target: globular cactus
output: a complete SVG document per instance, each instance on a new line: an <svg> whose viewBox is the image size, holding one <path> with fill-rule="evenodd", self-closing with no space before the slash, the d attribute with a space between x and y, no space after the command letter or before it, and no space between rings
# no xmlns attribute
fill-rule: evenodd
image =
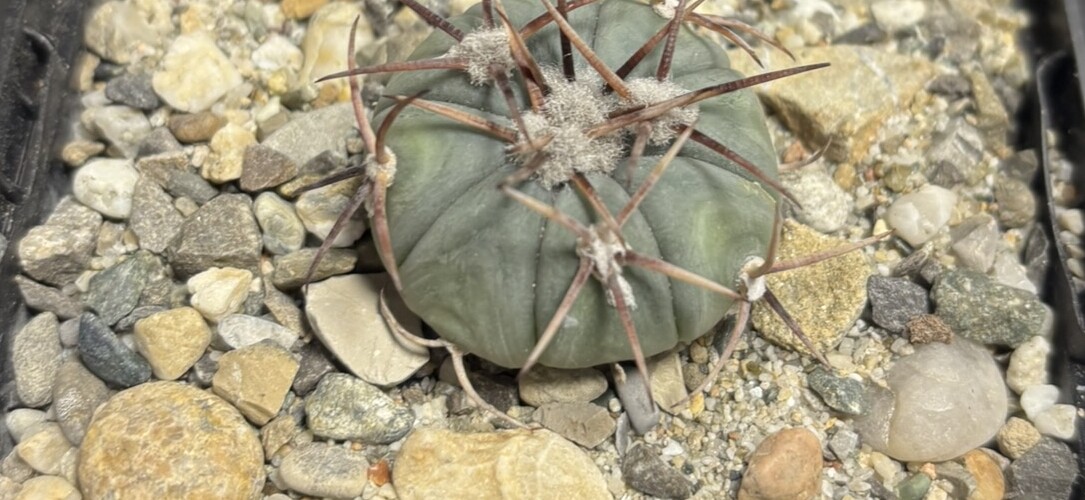
<svg viewBox="0 0 1085 500"><path fill-rule="evenodd" d="M446 21L411 0L403 1L437 29L407 61L356 69L333 76L394 72L374 113L377 132L370 131L356 95L356 108L370 155L364 173L368 180L354 205L367 204L380 254L408 306L450 344L510 369L536 363L559 368L576 368L634 359L643 372L644 358L705 335L738 300L742 328L751 302L767 296L762 276L781 267L771 258L782 190L776 181L777 163L761 107L746 87L823 66L814 64L745 78L731 68L722 47L687 24L708 27L745 46L732 30L756 34L745 25L694 13L684 0L654 7L634 0L581 0L552 4L546 0L484 1L461 16Z"/></svg>

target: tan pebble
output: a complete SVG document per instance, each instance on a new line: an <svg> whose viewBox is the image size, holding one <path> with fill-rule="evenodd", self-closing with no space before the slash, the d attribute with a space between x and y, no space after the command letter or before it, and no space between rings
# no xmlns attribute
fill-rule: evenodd
<svg viewBox="0 0 1085 500"><path fill-rule="evenodd" d="M286 395L299 368L299 364L287 350L269 340L226 353L219 359L219 368L212 380L212 387L215 393L232 403L251 421L258 425L264 425L279 412Z"/></svg>
<svg viewBox="0 0 1085 500"><path fill-rule="evenodd" d="M300 20L307 19L321 7L326 4L329 0L283 0L281 4L281 8L285 16L290 19Z"/></svg>
<svg viewBox="0 0 1085 500"><path fill-rule="evenodd" d="M999 448L1008 458L1015 460L1019 458L1027 452L1041 440L1041 434L1029 421L1016 417L1011 417L1001 428L996 436Z"/></svg>
<svg viewBox="0 0 1085 500"><path fill-rule="evenodd" d="M1000 467L988 454L976 448L963 456L964 465L976 480L976 489L969 495L968 500L1001 500L1005 493L1005 480Z"/></svg>
<svg viewBox="0 0 1085 500"><path fill-rule="evenodd" d="M39 476L26 481L23 486L18 495L14 497L17 500L78 500L82 498L78 490L70 483L63 478L56 476Z"/></svg>
<svg viewBox="0 0 1085 500"><path fill-rule="evenodd" d="M761 443L750 457L749 465L743 477L738 496L738 500L796 500L817 498L820 491L822 468L821 446L817 437L810 431L800 428L783 429L768 437Z"/></svg>

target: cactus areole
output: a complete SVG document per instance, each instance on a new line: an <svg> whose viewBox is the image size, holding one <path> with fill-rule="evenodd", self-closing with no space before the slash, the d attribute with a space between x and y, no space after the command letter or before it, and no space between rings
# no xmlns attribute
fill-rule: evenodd
<svg viewBox="0 0 1085 500"><path fill-rule="evenodd" d="M520 192L553 207L586 227L603 228L598 211L569 180L576 174L587 180L610 213L619 213L678 135L669 131L696 122L696 130L741 156L768 178L776 179L776 158L760 104L749 90L726 93L668 113L654 120L645 150L635 165L627 166L637 126L592 135L592 128L618 112L668 99L692 90L739 79L719 43L686 26L679 27L670 74L660 82L656 69L665 45L661 43L624 79L628 95L616 95L580 53L573 52L574 81L564 76L560 29L553 21L523 40L548 84L533 107L526 80L512 62L509 33L498 20L489 29L479 5L449 21L466 36L459 42L438 29L411 55L412 61L444 57L467 61L464 69L403 72L391 77L384 95L422 95L426 101L478 116L517 132L515 144L425 109L406 107L389 126L387 146L395 156L396 173L385 202L392 253L402 284L402 295L409 307L445 339L489 361L510 368L522 366L553 317L585 257L598 263L538 363L556 368L576 368L632 359L634 354L615 301L626 304L645 357L703 336L725 315L733 300L642 267L606 265L628 248L671 264L728 287L736 287L743 265L764 257L771 238L778 193L735 163L700 143L688 142L623 225L619 236L608 232L589 241L504 194L498 185L528 162L531 155L512 147L545 137L544 162L515 188ZM609 68L620 68L644 42L665 28L669 21L648 5L631 0L600 0L568 12L566 20ZM506 0L502 3L512 26L521 27L547 12L540 0ZM517 119L488 69L503 67L521 114ZM386 97L376 106L375 125L387 120L395 101ZM611 277L618 288L604 286Z"/></svg>

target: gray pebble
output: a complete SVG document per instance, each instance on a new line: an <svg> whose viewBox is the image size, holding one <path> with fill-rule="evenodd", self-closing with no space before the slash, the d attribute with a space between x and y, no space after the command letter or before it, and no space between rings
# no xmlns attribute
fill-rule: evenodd
<svg viewBox="0 0 1085 500"><path fill-rule="evenodd" d="M1007 492L1010 498L1034 498L1055 499L1070 498L1073 484L1078 472L1076 460L1073 453L1067 445L1054 439L1044 437L1039 443L1010 465L1008 472L1009 487Z"/></svg>
<svg viewBox="0 0 1085 500"><path fill-rule="evenodd" d="M845 428L839 428L829 440L827 444L829 449L835 456L838 460L843 461L852 457L858 449L859 445L859 435L855 432Z"/></svg>
<svg viewBox="0 0 1085 500"><path fill-rule="evenodd" d="M17 252L23 271L31 277L40 282L51 285L62 286L71 283L84 272L94 250L99 231L102 224L102 215L70 198L64 198L45 225L32 227L17 245Z"/></svg>
<svg viewBox="0 0 1085 500"><path fill-rule="evenodd" d="M863 397L864 388L862 383L851 378L835 376L822 367L818 367L808 374L807 379L810 388L819 395L830 408L849 415L860 415L866 410Z"/></svg>
<svg viewBox="0 0 1085 500"><path fill-rule="evenodd" d="M995 257L1001 245L1001 237L995 219L987 214L978 214L965 220L951 230L950 234L952 239L951 248L961 264L965 267L974 271L985 273L989 270L995 261Z"/></svg>
<svg viewBox="0 0 1085 500"><path fill-rule="evenodd" d="M833 40L833 45L871 45L884 40L887 38L887 34L874 22L869 22L842 34Z"/></svg>
<svg viewBox="0 0 1085 500"><path fill-rule="evenodd" d="M66 348L74 348L78 346L78 341L80 318L78 317L74 317L61 323L59 329L59 335L62 346Z"/></svg>
<svg viewBox="0 0 1085 500"><path fill-rule="evenodd" d="M188 156L181 151L172 151L145 157L137 161L136 168L142 174L148 177L175 197L189 198L199 204L203 204L218 195L219 191L200 176L188 170L189 161Z"/></svg>
<svg viewBox="0 0 1085 500"><path fill-rule="evenodd" d="M911 318L928 312L930 303L926 289L904 278L894 278L875 275L870 277L867 284L867 291L871 306L872 319L878 325L894 333L903 333L906 324Z"/></svg>
<svg viewBox="0 0 1085 500"><path fill-rule="evenodd" d="M81 318L79 342L80 358L87 369L107 383L126 388L145 382L151 378L151 367L144 358L124 344L102 319L91 313L84 313Z"/></svg>
<svg viewBox="0 0 1085 500"><path fill-rule="evenodd" d="M306 345L300 352L300 365L292 385L293 390L297 395L302 396L309 394L326 374L335 371L335 366L330 359L327 352L320 343L314 341Z"/></svg>
<svg viewBox="0 0 1085 500"><path fill-rule="evenodd" d="M222 354L221 352L212 350L204 354L193 366L186 378L190 383L193 383L201 387L210 387L215 374L218 370L219 363L218 361Z"/></svg>
<svg viewBox="0 0 1085 500"><path fill-rule="evenodd" d="M946 272L936 281L931 295L937 306L936 314L957 334L983 344L1016 347L1031 337L1041 333L1045 316L1044 306L1034 294L994 282L988 276L971 271L960 269Z"/></svg>
<svg viewBox="0 0 1085 500"><path fill-rule="evenodd" d="M142 291L153 275L161 266L156 257L149 252L139 251L127 259L97 274L91 279L85 300L89 307L98 313L98 316L108 324L112 325L130 313L137 305Z"/></svg>
<svg viewBox="0 0 1085 500"><path fill-rule="evenodd" d="M130 218L130 227L139 239L140 248L159 254L166 249L179 230L184 219L180 212L174 207L172 197L168 194L157 184L145 176L141 176L134 189L132 203L132 212Z"/></svg>
<svg viewBox="0 0 1085 500"><path fill-rule="evenodd" d="M112 101L146 111L154 110L159 106L160 102L152 87L150 74L125 74L110 80L105 87L105 96Z"/></svg>
<svg viewBox="0 0 1085 500"><path fill-rule="evenodd" d="M475 390L482 399L500 411L507 412L519 403L514 381L507 376L495 375L488 375L477 372L468 372L468 378ZM449 412L453 414L466 414L476 406L464 392L458 392L448 399ZM454 374L447 374L451 369L451 361L449 357L441 368L441 379L451 384L459 386Z"/></svg>
<svg viewBox="0 0 1085 500"><path fill-rule="evenodd" d="M124 158L136 158L140 144L145 136L151 132L151 125L146 116L141 111L128 106L113 105L99 108L93 108L84 112L84 119L89 122L89 128L101 138L109 142Z"/></svg>
<svg viewBox="0 0 1085 500"><path fill-rule="evenodd" d="M969 79L960 75L950 74L944 74L936 77L927 85L927 90L932 93L942 95L950 99L956 99L967 96L971 91L971 84Z"/></svg>
<svg viewBox="0 0 1085 500"><path fill-rule="evenodd" d="M688 498L694 493L694 485L679 472L662 460L657 452L647 445L638 444L628 451L622 460L621 469L623 478L628 485L645 494L657 497L683 499Z"/></svg>
<svg viewBox="0 0 1085 500"><path fill-rule="evenodd" d="M1027 183L1016 179L1001 177L996 181L994 192L995 200L998 204L998 215L1000 223L1010 228L1021 228L1036 218L1037 203L1035 196Z"/></svg>
<svg viewBox="0 0 1085 500"><path fill-rule="evenodd" d="M985 173L982 161L984 145L982 136L978 130L961 118L955 118L933 140L926 154L927 162L924 162L925 174L933 184L949 188L961 184L974 185L982 179Z"/></svg>
<svg viewBox="0 0 1085 500"><path fill-rule="evenodd" d="M271 277L273 285L280 290L289 290L301 287L305 282L307 272L317 252L316 248L305 248L286 255L274 257L274 271ZM326 252L319 263L312 277L312 282L323 280L329 277L348 273L353 270L357 261L357 253L352 249L337 249L333 248Z"/></svg>
<svg viewBox="0 0 1085 500"><path fill-rule="evenodd" d="M624 382L620 377L616 377L615 389L623 407L628 413L631 426L636 433L642 435L653 429L659 421L661 412L658 407L653 404L649 397L647 384L636 369L631 367L624 367Z"/></svg>
<svg viewBox="0 0 1085 500"><path fill-rule="evenodd" d="M167 310L166 306L154 304L156 305L150 305L138 306L129 314L116 323L114 326L117 331L129 331L133 329L136 322L151 315Z"/></svg>
<svg viewBox="0 0 1085 500"><path fill-rule="evenodd" d="M830 233L841 229L845 224L854 204L852 198L830 177L821 163L816 163L793 172L781 176L781 181L802 206L795 216L802 222L821 232Z"/></svg>
<svg viewBox="0 0 1085 500"><path fill-rule="evenodd" d="M289 157L270 147L258 144L248 146L244 152L241 177L239 183L243 191L253 192L275 187L295 177L298 172L298 165Z"/></svg>
<svg viewBox="0 0 1085 500"><path fill-rule="evenodd" d="M300 166L325 151L345 153L345 138L352 132L355 125L354 113L350 103L343 103L293 115L291 121L267 137L263 144L285 155Z"/></svg>
<svg viewBox="0 0 1085 500"><path fill-rule="evenodd" d="M535 421L547 428L584 447L591 448L598 446L613 434L616 428L616 422L610 415L606 408L590 403L566 402L559 402L545 404L534 412Z"/></svg>
<svg viewBox="0 0 1085 500"><path fill-rule="evenodd" d="M109 398L110 392L104 383L88 371L75 356L68 358L61 364L53 390L53 400L58 424L66 437L75 447L80 445L96 409Z"/></svg>
<svg viewBox="0 0 1085 500"><path fill-rule="evenodd" d="M271 192L265 192L257 196L254 202L253 208L255 216L263 232L263 241L265 249L270 253L277 255L283 255L300 250L304 244L306 233L305 228L295 211L293 205Z"/></svg>
<svg viewBox="0 0 1085 500"><path fill-rule="evenodd" d="M258 226L252 213L250 199L245 194L224 194L209 201L185 221L178 236L168 250L173 270L182 278L186 278L212 267L229 267L256 271L261 257L262 239Z"/></svg>
<svg viewBox="0 0 1085 500"><path fill-rule="evenodd" d="M339 440L358 440L366 444L387 444L397 441L409 432L414 421L414 416L410 409L396 406L392 399L375 387L357 378L341 373L333 373L325 376L306 400L305 407L310 430L317 436Z"/></svg>
<svg viewBox="0 0 1085 500"><path fill-rule="evenodd" d="M76 298L65 295L61 290L43 285L21 275L17 275L13 280L18 287L24 302L31 309L43 312L52 312L62 319L77 317L82 313L84 306L82 302Z"/></svg>
<svg viewBox="0 0 1085 500"><path fill-rule="evenodd" d="M49 403L52 398L52 389L60 363L61 347L59 336L59 324L56 315L46 312L34 317L16 333L12 342L12 362L14 370L15 389L21 402L28 407L39 407Z"/></svg>
<svg viewBox="0 0 1085 500"><path fill-rule="evenodd" d="M143 138L139 145L137 153L137 158L171 152L181 151L182 146L167 128L160 127L154 129Z"/></svg>
<svg viewBox="0 0 1085 500"><path fill-rule="evenodd" d="M332 173L340 171L347 167L349 161L340 153L329 151L324 151L301 165L298 176L294 179L278 187L277 192L285 197L292 198L297 197L301 188L320 180Z"/></svg>
<svg viewBox="0 0 1085 500"><path fill-rule="evenodd" d="M364 454L324 443L312 442L300 446L284 458L279 470L282 480L288 488L304 495L328 498L353 498L361 495L367 483L367 469L369 465Z"/></svg>

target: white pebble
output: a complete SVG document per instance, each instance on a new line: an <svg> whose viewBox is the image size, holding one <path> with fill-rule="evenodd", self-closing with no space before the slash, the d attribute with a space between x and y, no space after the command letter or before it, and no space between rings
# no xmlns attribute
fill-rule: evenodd
<svg viewBox="0 0 1085 500"><path fill-rule="evenodd" d="M190 300L192 307L199 311L208 320L216 323L228 315L239 311L248 293L253 277L251 271L233 268L217 268L213 267L190 278L187 282L188 290L192 295Z"/></svg>
<svg viewBox="0 0 1085 500"><path fill-rule="evenodd" d="M1025 388L1020 397L1020 405L1025 412L1029 419L1035 423L1034 417L1052 406L1058 401L1059 395L1059 389L1056 385L1045 384L1041 385L1036 385Z"/></svg>
<svg viewBox="0 0 1085 500"><path fill-rule="evenodd" d="M152 82L155 92L172 107L179 110L192 113L206 110L229 91L243 82L242 77L235 67L216 45L213 39L206 33L200 32L178 36L161 62L161 69L153 75Z"/></svg>
<svg viewBox="0 0 1085 500"><path fill-rule="evenodd" d="M1075 433L1075 421L1077 408L1073 405L1065 404L1055 404L1040 413L1030 420L1042 434L1060 439L1069 440L1073 438Z"/></svg>
<svg viewBox="0 0 1085 500"><path fill-rule="evenodd" d="M1016 393L1020 394L1029 386L1045 384L1047 380L1046 361L1051 348L1048 340L1041 336L1035 336L1018 347L1011 356L1006 377L1007 385Z"/></svg>
<svg viewBox="0 0 1085 500"><path fill-rule="evenodd" d="M124 219L130 215L134 188L140 176L129 160L115 159L97 159L91 161L76 171L73 181L73 194L78 201L108 217Z"/></svg>
<svg viewBox="0 0 1085 500"><path fill-rule="evenodd" d="M257 68L271 72L284 68L296 71L300 70L303 60L303 56L301 50L287 38L278 34L274 34L252 53L252 60Z"/></svg>
<svg viewBox="0 0 1085 500"><path fill-rule="evenodd" d="M951 191L934 185L926 185L915 192L902 196L893 203L886 212L886 222L895 229L898 235L912 245L917 246L927 242L945 226L950 218L957 200L957 195Z"/></svg>
<svg viewBox="0 0 1085 500"><path fill-rule="evenodd" d="M914 27L926 14L927 8L925 2L917 0L879 0L870 5L871 13L878 25L888 33L897 33Z"/></svg>
<svg viewBox="0 0 1085 500"><path fill-rule="evenodd" d="M1057 220L1061 228L1079 236L1085 233L1085 213L1080 209L1070 209L1061 211L1057 215Z"/></svg>

